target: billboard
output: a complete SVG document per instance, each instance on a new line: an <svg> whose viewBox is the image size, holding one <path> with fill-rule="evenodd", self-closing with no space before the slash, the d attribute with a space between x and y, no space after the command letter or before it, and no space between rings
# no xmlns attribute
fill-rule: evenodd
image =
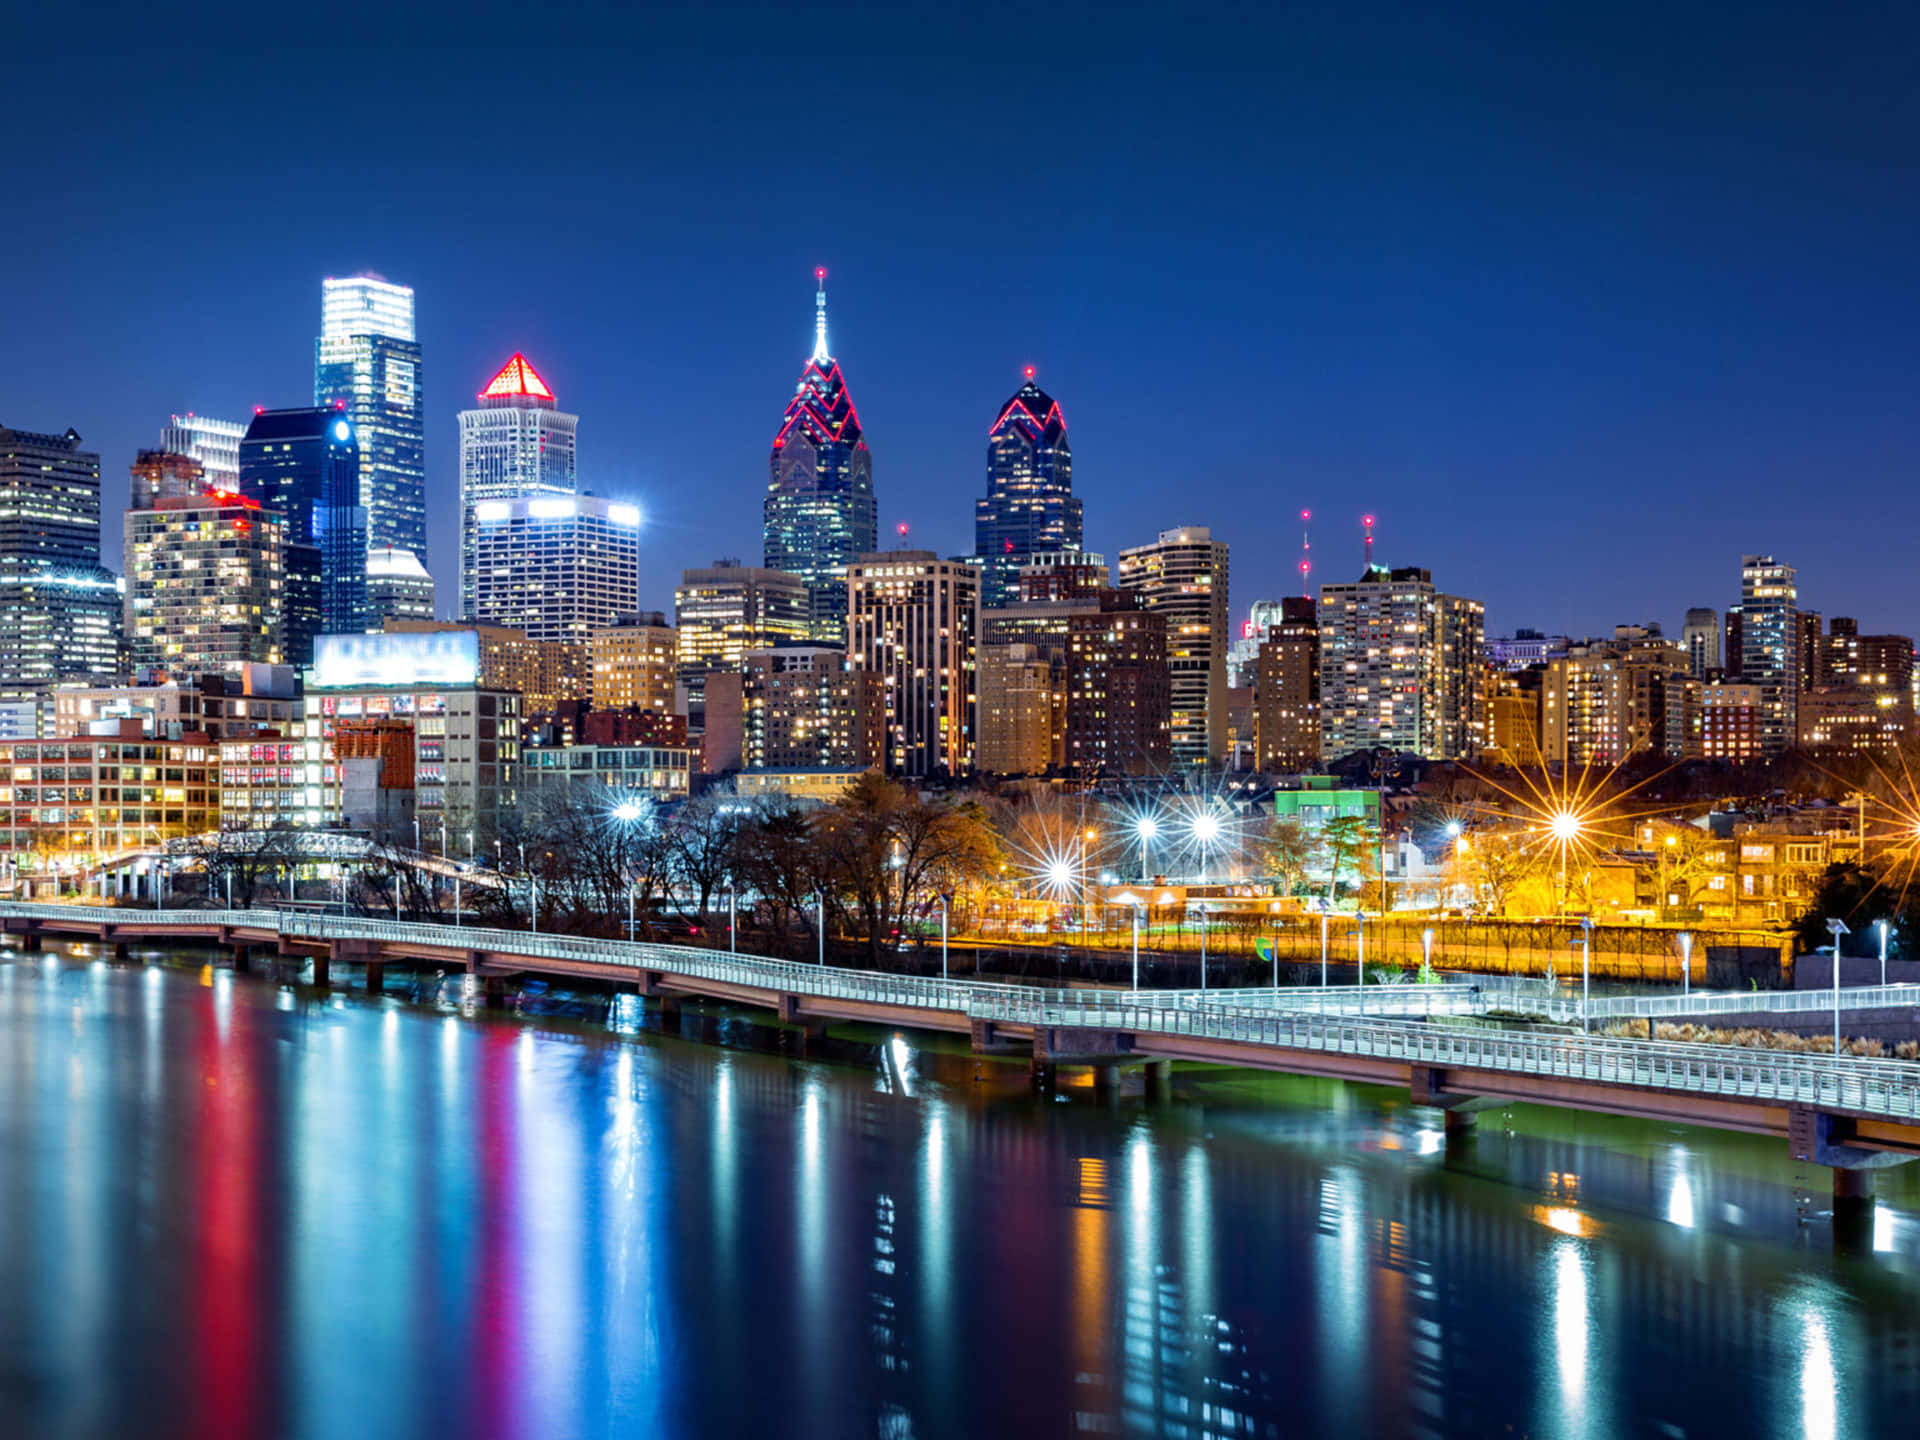
<svg viewBox="0 0 1920 1440"><path fill-rule="evenodd" d="M309 685L320 690L376 686L421 686L454 687L477 684L480 671L480 646L476 630L451 630L447 631L322 635L316 638L314 664L309 674Z"/></svg>

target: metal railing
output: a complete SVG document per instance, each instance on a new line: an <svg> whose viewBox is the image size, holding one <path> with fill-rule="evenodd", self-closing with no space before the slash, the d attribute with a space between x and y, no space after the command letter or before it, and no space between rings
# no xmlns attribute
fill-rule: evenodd
<svg viewBox="0 0 1920 1440"><path fill-rule="evenodd" d="M1423 1024L1416 1016L1473 1013L1486 1002L1471 986L1400 986L1248 992L1073 990L884 974L687 947L349 917L255 911L162 911L0 902L0 917L160 928L217 925L243 926L307 940L352 938L479 949L516 957L552 959L625 972L655 970L757 989L869 1002L1027 1025L1096 1028L1364 1056L1400 1061L1832 1107L1900 1118L1920 1118L1920 1064L1892 1060L1808 1055L1626 1038L1564 1036ZM1696 1008L1706 996L1596 1001L1592 1006L1684 1002ZM1821 992L1775 992L1780 1004L1803 1000L1816 1011ZM1884 1005L1889 992L1913 993L1919 986L1866 987ZM1423 1007L1389 1016L1372 1007L1395 1002ZM1718 997L1750 1005L1756 995ZM1553 1001L1578 1012L1578 999Z"/></svg>

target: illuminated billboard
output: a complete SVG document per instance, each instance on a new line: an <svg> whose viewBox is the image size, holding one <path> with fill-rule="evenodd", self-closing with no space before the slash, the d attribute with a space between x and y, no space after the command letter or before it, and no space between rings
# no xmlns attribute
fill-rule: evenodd
<svg viewBox="0 0 1920 1440"><path fill-rule="evenodd" d="M480 673L479 635L474 630L364 634L327 634L316 637L315 656L309 683L316 689L335 689L374 686L464 686L476 684Z"/></svg>

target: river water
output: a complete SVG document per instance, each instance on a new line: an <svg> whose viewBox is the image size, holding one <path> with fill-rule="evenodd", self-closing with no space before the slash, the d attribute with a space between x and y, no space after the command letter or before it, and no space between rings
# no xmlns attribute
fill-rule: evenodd
<svg viewBox="0 0 1920 1440"><path fill-rule="evenodd" d="M1069 1080L1054 1097L1032 1097L1021 1066L851 1028L807 1054L756 1017L689 1011L672 1037L629 998L609 1014L488 1015L453 1001L327 996L197 964L112 965L51 944L45 954L0 956L0 1435L330 1437L1315 1435L1860 1437L1911 1433L1920 1390L1920 1189L1906 1171L1885 1178L1872 1225L1836 1247L1823 1169L1797 1170L1780 1142L1523 1107L1483 1115L1476 1138L1447 1150L1437 1117L1384 1090L1227 1072L1177 1073L1172 1102L1101 1098Z"/></svg>

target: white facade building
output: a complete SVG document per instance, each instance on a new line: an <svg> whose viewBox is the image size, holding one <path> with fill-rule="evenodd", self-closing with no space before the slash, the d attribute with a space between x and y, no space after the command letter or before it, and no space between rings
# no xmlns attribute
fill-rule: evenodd
<svg viewBox="0 0 1920 1440"><path fill-rule="evenodd" d="M531 639L588 643L593 632L639 607L638 560L640 513L637 507L591 496L545 494L509 499L484 499L474 503L474 595L472 621L524 631Z"/></svg>

